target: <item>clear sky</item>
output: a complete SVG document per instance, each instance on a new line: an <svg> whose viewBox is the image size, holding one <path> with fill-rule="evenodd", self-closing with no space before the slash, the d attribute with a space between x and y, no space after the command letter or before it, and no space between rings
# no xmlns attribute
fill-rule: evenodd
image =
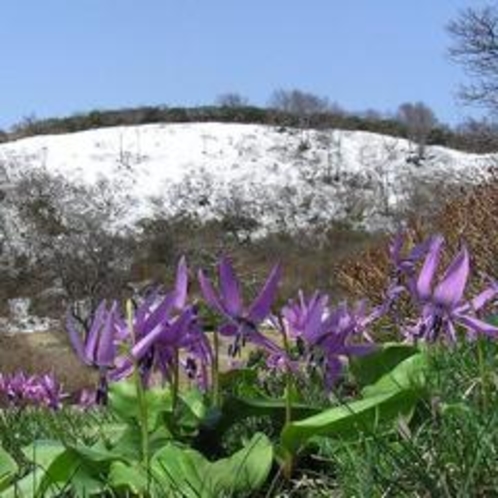
<svg viewBox="0 0 498 498"><path fill-rule="evenodd" d="M480 3L475 0L5 0L0 4L0 128L8 128L26 116L53 117L99 108L115 108L148 104L197 105L213 103L219 94L230 91L238 92L257 105L266 105L273 90L297 88L327 97L348 110L357 111L372 108L382 111L394 111L401 102L422 100L431 106L441 120L455 124L471 112L455 102L455 93L464 76L460 68L449 61L446 54L450 41L444 27L463 8Z"/></svg>

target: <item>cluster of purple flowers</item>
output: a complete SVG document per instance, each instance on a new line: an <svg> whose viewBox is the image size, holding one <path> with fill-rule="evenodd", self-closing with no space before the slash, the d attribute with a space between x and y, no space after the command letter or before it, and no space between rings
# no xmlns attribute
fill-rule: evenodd
<svg viewBox="0 0 498 498"><path fill-rule="evenodd" d="M402 256L403 241L402 234L398 233L391 246L390 250L396 272L387 293L388 297L385 306L387 311L405 293L411 298L418 311L418 317L402 326L402 331L406 339L413 342L421 341L432 342L442 339L450 343L457 342L457 328L460 327L466 330L468 339L475 339L479 334L494 338L498 338L498 328L479 317L485 306L494 302L498 294L498 285L493 281L482 291L471 299L465 299L465 291L470 273L470 257L466 247L462 247L438 279L437 275L445 239L438 234L415 247L406 257ZM420 272L415 270L420 265Z"/></svg>
<svg viewBox="0 0 498 498"><path fill-rule="evenodd" d="M297 370L303 365L321 369L327 386L331 388L341 374L348 357L367 354L376 347L371 334L372 326L381 317L391 314L397 300L406 295L413 300L418 315L410 320L404 316L401 328L405 340L433 342L439 339L457 341L457 328L466 329L471 340L480 334L498 338L498 328L487 323L478 316L482 309L496 298L498 286L493 283L471 300L465 300L464 293L470 270L469 254L464 246L441 276L437 276L444 240L441 236L435 236L412 249L407 255L403 254L404 239L399 232L389 249L395 271L386 293L386 300L382 305L369 309L364 300L352 307L344 303L331 307L329 297L317 291L307 299L301 291L296 299L291 300L276 314L272 310L281 276L281 267L276 265L252 303L245 304L242 296L241 285L229 260L223 257L218 264L218 289L202 269L197 275L204 302L221 317L217 332L229 340L229 354L237 356L247 341L266 351L268 367ZM81 336L72 318L68 317L69 336L77 354L85 363L99 369L102 377L97 392L97 402L105 402L108 381L123 378L138 368L144 384L148 384L153 373L157 372L163 380L171 382L173 373L182 365L187 374L206 388L209 380L208 372L213 366L213 350L200 320L197 308L188 298L188 270L183 257L178 265L174 289L166 294L156 290L138 303L130 317L123 316L116 302L107 305L104 301L95 311L93 323L87 332ZM282 340L271 339L265 332L268 327L281 333Z"/></svg>
<svg viewBox="0 0 498 498"><path fill-rule="evenodd" d="M186 363L188 374L196 378L202 385L207 385L207 369L211 359L211 346L200 324L196 306L188 302L188 271L184 257L178 264L175 287L171 292L164 293L159 290L153 291L136 305L131 316L125 316L120 310L117 302L108 305L104 300L96 310L90 328L82 336L72 315L68 314L67 327L74 350L83 362L99 370L100 379L96 394L96 403L106 403L107 385L109 380L118 380L128 376L137 367L145 387L150 382L151 376L154 372L160 373L164 381L171 381L172 372L179 366ZM191 359L187 362L179 356L180 352Z"/></svg>
<svg viewBox="0 0 498 498"><path fill-rule="evenodd" d="M36 375L28 375L23 372L18 372L13 374L0 374L0 399L9 406L23 407L28 406L45 407L56 410L61 408L63 401L67 396L63 391L62 387L52 374Z"/></svg>

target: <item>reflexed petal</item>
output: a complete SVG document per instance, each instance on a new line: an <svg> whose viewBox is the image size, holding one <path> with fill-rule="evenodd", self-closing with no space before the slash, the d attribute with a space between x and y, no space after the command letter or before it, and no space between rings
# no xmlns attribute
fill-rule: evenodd
<svg viewBox="0 0 498 498"><path fill-rule="evenodd" d="M160 341L161 343L171 345L176 348L180 348L181 346L180 342L187 326L192 318L192 309L187 309L177 318L173 324L160 323L144 337L137 342L133 347L131 351L131 354L137 361L148 353L150 349L156 342Z"/></svg>
<svg viewBox="0 0 498 498"><path fill-rule="evenodd" d="M188 270L185 256L182 256L178 264L177 269L175 287L175 305L178 309L182 309L185 305L187 300L188 284Z"/></svg>
<svg viewBox="0 0 498 498"><path fill-rule="evenodd" d="M314 344L316 340L318 340L321 334L322 330L322 325L324 309L323 306L317 305L314 309L310 310L305 325L303 335L306 340L311 344Z"/></svg>
<svg viewBox="0 0 498 498"><path fill-rule="evenodd" d="M95 363L99 366L104 366L113 367L116 350L114 340L114 329L113 322L114 316L117 311L117 302L114 302L108 314L100 334L98 347L96 352Z"/></svg>
<svg viewBox="0 0 498 498"><path fill-rule="evenodd" d="M467 281L470 269L470 263L468 251L464 247L454 259L446 271L440 282L436 287L434 291L434 301L449 308L453 308L461 301Z"/></svg>
<svg viewBox="0 0 498 498"><path fill-rule="evenodd" d="M422 300L426 300L430 298L432 291L432 282L438 266L443 240L442 236L437 236L432 239L429 248L429 250L416 283L416 290L418 298Z"/></svg>
<svg viewBox="0 0 498 498"><path fill-rule="evenodd" d="M136 327L138 337L142 337L146 335L157 326L161 323L166 322L170 317L170 313L172 310L176 300L176 296L174 292L172 292L163 297L162 301L161 301L143 323L141 327L137 324Z"/></svg>
<svg viewBox="0 0 498 498"><path fill-rule="evenodd" d="M151 310L159 295L159 290L155 289L139 304L134 313L134 325L136 330L141 330Z"/></svg>
<svg viewBox="0 0 498 498"><path fill-rule="evenodd" d="M247 329L247 332L242 332L247 334L246 336L252 343L260 346L270 353L284 356L285 354L284 350L282 349L265 336L259 332L253 329Z"/></svg>
<svg viewBox="0 0 498 498"><path fill-rule="evenodd" d="M468 315L459 315L454 317L458 322L467 328L476 332L482 334L495 338L498 338L498 327L497 327L479 319Z"/></svg>
<svg viewBox="0 0 498 498"><path fill-rule="evenodd" d="M158 339L164 332L164 325L160 324L152 330L145 336L141 339L132 347L131 352L132 357L139 361L143 356L145 356L150 349Z"/></svg>
<svg viewBox="0 0 498 498"><path fill-rule="evenodd" d="M192 341L190 339L187 335L193 318L192 308L188 308L168 327L166 328L165 333L160 337L161 342L166 342L172 345L176 348L179 348L185 345L184 342L188 343Z"/></svg>
<svg viewBox="0 0 498 498"><path fill-rule="evenodd" d="M471 300L471 305L474 311L478 311L486 305L492 299L497 296L498 292L498 288L493 287L489 287L480 293Z"/></svg>
<svg viewBox="0 0 498 498"><path fill-rule="evenodd" d="M212 284L210 280L205 275L203 271L199 270L198 274L198 278L201 290L204 298L208 304L222 314L226 315L227 313L218 295L214 289Z"/></svg>
<svg viewBox="0 0 498 498"><path fill-rule="evenodd" d="M282 272L281 271L281 266L277 264L273 268L263 287L256 298L251 305L248 312L248 319L256 323L260 323L269 315L271 307L275 298Z"/></svg>
<svg viewBox="0 0 498 498"><path fill-rule="evenodd" d="M447 336L452 344L457 342L457 335L456 330L451 320L448 320L445 325L447 329Z"/></svg>
<svg viewBox="0 0 498 498"><path fill-rule="evenodd" d="M227 258L223 257L219 264L220 288L223 302L228 313L233 316L239 316L242 312L242 303L239 283L232 266L230 262Z"/></svg>
<svg viewBox="0 0 498 498"><path fill-rule="evenodd" d="M90 328L85 339L85 347L84 354L86 361L90 364L95 363L99 338L100 331L104 323L105 318L107 313L106 306L106 302L102 301L98 307L96 311Z"/></svg>
<svg viewBox="0 0 498 498"><path fill-rule="evenodd" d="M68 333L70 341L76 353L80 360L85 361L84 346L81 336L76 328L75 320L71 312L67 311L66 326Z"/></svg>

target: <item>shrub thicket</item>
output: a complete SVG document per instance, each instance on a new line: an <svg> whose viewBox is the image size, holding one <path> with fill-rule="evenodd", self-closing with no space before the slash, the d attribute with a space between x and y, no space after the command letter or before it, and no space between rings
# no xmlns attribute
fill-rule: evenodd
<svg viewBox="0 0 498 498"><path fill-rule="evenodd" d="M213 122L269 125L283 127L303 127L303 122L300 116L294 113L273 109L247 105L245 106L203 106L190 108L184 107L149 106L114 110L95 110L61 118L38 119L30 117L15 125L10 133L0 133L0 142L43 134L57 134L75 132L104 127L123 126L160 123L180 123ZM359 115L331 110L306 115L306 126L315 129L331 128L355 131L364 131L404 138L408 137L407 126L395 118L386 118L369 114ZM484 123L472 122L453 130L444 125L435 126L429 133L426 141L428 145L439 145L479 153L498 151L498 144L493 127Z"/></svg>

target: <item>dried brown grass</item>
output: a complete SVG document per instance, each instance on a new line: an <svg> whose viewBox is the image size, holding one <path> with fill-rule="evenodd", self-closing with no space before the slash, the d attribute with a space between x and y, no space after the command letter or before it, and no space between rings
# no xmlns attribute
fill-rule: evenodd
<svg viewBox="0 0 498 498"><path fill-rule="evenodd" d="M473 278L470 287L471 292L481 286L488 276L498 277L498 175L486 183L469 189L450 199L432 219L421 220L415 213L407 224L407 246L412 246L432 234L441 233L447 241L447 248L442 266L452 257L463 243L467 246L472 257ZM386 236L383 240L371 246L366 250L342 262L336 269L338 282L343 292L353 298L365 297L375 304L382 301L390 269L388 253L388 243L391 238Z"/></svg>
<svg viewBox="0 0 498 498"><path fill-rule="evenodd" d="M21 369L30 374L40 374L52 372L63 385L65 390L72 393L95 384L95 374L90 368L86 367L78 360L68 344L62 337L60 333L43 332L39 333L10 335L0 334L0 373L12 373Z"/></svg>

